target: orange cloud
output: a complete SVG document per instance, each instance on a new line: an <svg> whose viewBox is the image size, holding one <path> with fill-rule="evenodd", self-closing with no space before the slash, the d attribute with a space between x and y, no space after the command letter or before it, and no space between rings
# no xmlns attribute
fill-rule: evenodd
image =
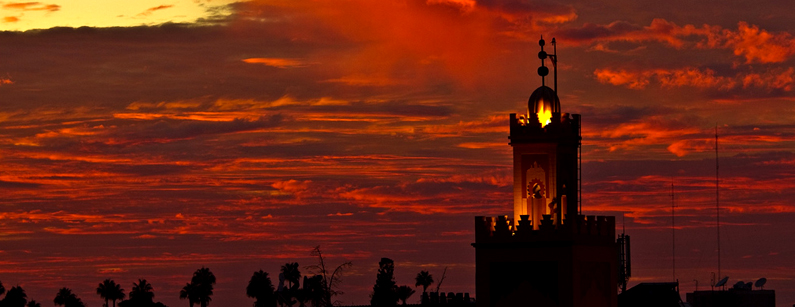
<svg viewBox="0 0 795 307"><path fill-rule="evenodd" d="M648 73L639 72L632 72L624 70L598 69L593 72L598 81L602 83L616 85L616 86L623 85L629 88L636 89L641 89L648 85L649 81Z"/></svg>
<svg viewBox="0 0 795 307"><path fill-rule="evenodd" d="M701 152L709 150L714 149L714 140L700 139L695 139L691 140L680 140L673 143L667 147L668 151L674 154L678 157L682 157L692 152Z"/></svg>
<svg viewBox="0 0 795 307"><path fill-rule="evenodd" d="M375 74L377 75L359 75L343 76L343 77L325 80L324 82L339 83L354 86L389 86L394 85L407 84L407 82L398 79Z"/></svg>
<svg viewBox="0 0 795 307"><path fill-rule="evenodd" d="M18 22L19 20L19 18L14 16L7 16L3 18L3 21L7 23Z"/></svg>
<svg viewBox="0 0 795 307"><path fill-rule="evenodd" d="M31 2L13 3L9 3L3 4L3 8L10 9L15 9L25 11L48 11L52 12L60 10L60 6L55 4L45 4L38 2Z"/></svg>
<svg viewBox="0 0 795 307"><path fill-rule="evenodd" d="M167 9L173 7L173 5L161 5L159 6L150 8L141 13L138 14L138 16L146 16L150 15L154 12L160 10Z"/></svg>
<svg viewBox="0 0 795 307"><path fill-rule="evenodd" d="M475 8L476 4L477 4L475 0L427 0L428 5L429 4L446 4L458 6L463 10L465 11L469 11Z"/></svg>
<svg viewBox="0 0 795 307"><path fill-rule="evenodd" d="M700 88L715 88L724 89L733 88L735 85L734 81L728 78L716 76L714 71L710 69L700 69L690 67L686 68L669 71L662 71L657 73L657 77L660 83L664 87L677 87L688 86Z"/></svg>
<svg viewBox="0 0 795 307"><path fill-rule="evenodd" d="M684 35L682 28L673 23L663 19L657 18L652 20L649 26L642 26L622 21L615 21L605 25L590 23L586 23L580 28L567 28L558 30L555 34L567 41L584 44L611 42L616 41L638 42L655 41L662 42L677 48L683 47L684 43L679 36Z"/></svg>
<svg viewBox="0 0 795 307"><path fill-rule="evenodd" d="M727 45L734 49L734 55L746 57L746 63L782 63L795 53L795 38L790 34L785 32L777 33L771 33L764 30L760 30L758 26L749 24L745 22L740 22L736 32L724 32L726 36Z"/></svg>
<svg viewBox="0 0 795 307"><path fill-rule="evenodd" d="M654 41L661 42L678 49L683 48L708 49L728 49L738 56L744 57L746 64L757 63L780 63L785 61L795 54L795 37L791 34L786 32L772 33L743 21L739 22L737 30L725 29L719 26L704 25L700 28L693 25L679 26L672 22L662 19L656 18L647 26L642 26L622 21L616 21L606 25L587 23L580 28L561 29L556 33L562 38L583 44L594 44L594 50L610 51L604 44L610 42L622 41L629 42L643 42Z"/></svg>
<svg viewBox="0 0 795 307"><path fill-rule="evenodd" d="M758 73L751 73L742 77L742 82L743 88L754 87L774 89L783 90L788 92L793 90L793 86L795 85L795 68L791 67L787 69L775 69L762 74Z"/></svg>
<svg viewBox="0 0 795 307"><path fill-rule="evenodd" d="M473 149L482 149L495 148L504 149L505 143L506 142L463 142L465 143L460 143L455 146L457 146L462 148Z"/></svg>
<svg viewBox="0 0 795 307"><path fill-rule="evenodd" d="M252 64L261 64L274 67L281 68L303 67L307 65L304 62L296 59L276 58L248 58L241 61Z"/></svg>
<svg viewBox="0 0 795 307"><path fill-rule="evenodd" d="M795 84L795 68L790 67L786 69L780 68L768 68L762 72L739 73L734 76L720 76L714 71L708 68L701 69L692 67L687 67L676 69L656 69L632 71L621 69L596 69L593 74L600 83L626 87L633 89L643 89L654 81L662 87L672 88L677 87L692 87L704 89L713 89L725 91L740 88L761 88L769 91L780 90L788 92L792 91Z"/></svg>
<svg viewBox="0 0 795 307"><path fill-rule="evenodd" d="M310 180L300 181L291 179L284 181L278 181L271 184L272 187L277 189L284 193L294 195L298 197L302 195L306 195L309 190L309 187L312 181Z"/></svg>

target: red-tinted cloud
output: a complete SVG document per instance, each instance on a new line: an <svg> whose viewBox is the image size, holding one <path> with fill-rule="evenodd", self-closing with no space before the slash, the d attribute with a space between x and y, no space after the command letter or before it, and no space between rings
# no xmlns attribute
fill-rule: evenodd
<svg viewBox="0 0 795 307"><path fill-rule="evenodd" d="M593 44L598 51L606 49L604 44L612 42L660 42L678 49L690 48L707 49L728 49L733 51L734 55L744 57L746 64L759 63L780 63L785 61L795 54L795 38L788 32L772 33L743 21L739 22L737 30L725 29L718 26L704 25L700 27L692 25L679 26L672 22L662 19L654 19L649 26L642 26L623 21L616 21L606 25L600 24L587 23L580 28L564 28L556 33L564 39L584 44Z"/></svg>
<svg viewBox="0 0 795 307"><path fill-rule="evenodd" d="M301 67L307 65L299 60L294 59L272 58L248 58L243 60L243 62L253 64L259 64L280 68Z"/></svg>
<svg viewBox="0 0 795 307"><path fill-rule="evenodd" d="M37 2L12 2L3 4L3 8L9 9L13 9L25 11L48 11L52 12L60 10L60 6L55 4L48 4Z"/></svg>
<svg viewBox="0 0 795 307"><path fill-rule="evenodd" d="M739 73L734 76L720 76L715 71L708 68L702 69L690 67L679 69L660 69L637 71L602 69L595 70L594 75L599 82L634 89L645 89L650 83L654 83L665 88L680 87L691 87L724 91L742 88L744 89L753 88L762 89L768 91L778 91L791 92L795 81L795 71L792 67L786 68L775 68L760 72Z"/></svg>
<svg viewBox="0 0 795 307"><path fill-rule="evenodd" d="M138 16L148 16L157 11L163 10L166 9L171 8L174 6L172 5L162 5L150 8L149 8L143 12L138 14Z"/></svg>

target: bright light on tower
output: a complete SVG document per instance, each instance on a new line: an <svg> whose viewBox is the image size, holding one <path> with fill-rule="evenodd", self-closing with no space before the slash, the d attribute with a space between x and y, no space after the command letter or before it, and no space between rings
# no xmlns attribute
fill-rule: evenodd
<svg viewBox="0 0 795 307"><path fill-rule="evenodd" d="M539 108L537 114L542 127L543 127L551 123L552 114L552 110L546 107L547 105L545 104L543 100L541 100L539 104Z"/></svg>

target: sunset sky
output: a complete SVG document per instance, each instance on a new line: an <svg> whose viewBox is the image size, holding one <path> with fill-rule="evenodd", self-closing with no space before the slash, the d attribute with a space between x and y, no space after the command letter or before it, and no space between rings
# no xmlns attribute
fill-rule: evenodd
<svg viewBox="0 0 795 307"><path fill-rule="evenodd" d="M380 257L394 259L397 285L412 285L418 271L429 270L437 280L447 266L442 292L474 292L474 216L512 214L511 148L508 144L508 113L524 113L529 95L542 83L536 73L539 36L558 39L559 93L563 112L583 114L583 209L586 214L614 215L632 238L633 276L631 283L672 280L671 183L675 182L677 275L683 292L709 289L711 272L717 272L714 129L720 134L722 273L730 277L729 284L766 277L780 307L795 303L795 48L795 8L787 1L705 0L701 1L573 0L260 0L239 2L216 0L160 0L132 1L64 0L44 2L0 1L0 109L0 279L7 289L20 284L31 299L50 305L59 287L70 287L91 307L101 306L96 284L111 277L127 291L139 277L154 285L155 299L173 307L188 305L177 296L196 268L209 267L219 280L211 306L246 306L254 301L245 296L245 286L253 272L263 268L277 281L280 264L297 261L303 267L317 263L309 251L319 244L331 265L351 261L338 299L347 304L368 304Z"/></svg>

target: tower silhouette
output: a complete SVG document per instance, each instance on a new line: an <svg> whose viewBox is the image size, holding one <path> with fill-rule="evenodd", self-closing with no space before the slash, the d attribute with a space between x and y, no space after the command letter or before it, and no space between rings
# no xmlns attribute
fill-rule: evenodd
<svg viewBox="0 0 795 307"><path fill-rule="evenodd" d="M556 69L557 54L549 54L543 50L545 42L542 38L539 42L541 49L538 55L542 65L537 71L542 78L542 85L531 94L526 112L520 115L510 114L510 144L513 149L514 191L513 216L476 217L476 241L472 244L476 250L476 295L478 307L516 306L615 307L617 303L617 246L615 242L615 217L582 216L578 210L579 182L580 115L561 112L560 101L556 91L544 84L549 71L544 62L549 58ZM555 69L555 88L557 88L557 78ZM555 49L555 39L551 41Z"/></svg>

